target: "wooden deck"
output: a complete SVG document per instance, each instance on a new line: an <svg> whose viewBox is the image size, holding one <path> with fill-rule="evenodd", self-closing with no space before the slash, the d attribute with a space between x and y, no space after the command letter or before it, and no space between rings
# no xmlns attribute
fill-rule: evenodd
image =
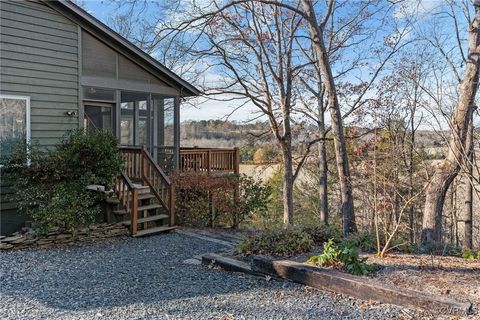
<svg viewBox="0 0 480 320"><path fill-rule="evenodd" d="M225 148L204 148L194 147L190 148L182 147L180 149L179 164L179 172L201 172L209 174L216 173L229 173L238 174L239 172L240 157L238 148L227 149Z"/></svg>

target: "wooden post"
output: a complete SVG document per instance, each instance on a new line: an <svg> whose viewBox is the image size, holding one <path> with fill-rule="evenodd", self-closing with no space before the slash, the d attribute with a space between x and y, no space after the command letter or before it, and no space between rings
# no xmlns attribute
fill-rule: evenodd
<svg viewBox="0 0 480 320"><path fill-rule="evenodd" d="M133 201L132 205L131 220L131 235L134 236L135 236L137 232L138 216L138 190L139 189L135 188L133 190L133 197L132 201Z"/></svg>
<svg viewBox="0 0 480 320"><path fill-rule="evenodd" d="M175 221L175 187L172 182L172 184L170 186L169 208L169 219L170 227L174 226L176 222Z"/></svg>
<svg viewBox="0 0 480 320"><path fill-rule="evenodd" d="M237 205L240 199L240 188L239 171L240 157L239 148L235 146L234 151L234 160L233 158L234 164L234 174L238 176L238 180L235 186L234 191L234 200ZM238 228L239 222L238 216L235 216L233 220L233 228Z"/></svg>
<svg viewBox="0 0 480 320"><path fill-rule="evenodd" d="M105 203L105 205L104 218L105 222L111 223L112 219L112 204L110 203Z"/></svg>
<svg viewBox="0 0 480 320"><path fill-rule="evenodd" d="M207 160L206 158L207 166L207 172L209 176L211 172L211 150L209 150L211 149L207 150Z"/></svg>
<svg viewBox="0 0 480 320"><path fill-rule="evenodd" d="M147 160L143 152L147 153L148 151L145 145L142 147L141 160L141 173L142 177L141 178L144 185L148 184L147 183Z"/></svg>
<svg viewBox="0 0 480 320"><path fill-rule="evenodd" d="M235 147L234 150L234 173L238 175L239 174L240 156L239 148L237 147Z"/></svg>

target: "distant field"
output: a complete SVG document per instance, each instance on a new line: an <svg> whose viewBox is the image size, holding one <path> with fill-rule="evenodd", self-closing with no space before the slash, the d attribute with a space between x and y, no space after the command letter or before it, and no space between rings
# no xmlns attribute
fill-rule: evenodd
<svg viewBox="0 0 480 320"><path fill-rule="evenodd" d="M279 167L279 164L258 165L254 164L241 164L240 167L240 173L249 176L259 179L263 181L267 181L276 171Z"/></svg>

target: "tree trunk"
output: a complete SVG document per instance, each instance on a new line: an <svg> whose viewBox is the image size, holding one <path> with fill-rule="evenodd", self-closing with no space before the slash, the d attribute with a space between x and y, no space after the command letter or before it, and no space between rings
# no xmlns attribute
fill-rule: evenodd
<svg viewBox="0 0 480 320"><path fill-rule="evenodd" d="M325 126L324 113L323 94L318 97L318 128L320 139L318 147L319 157L319 201L320 219L323 224L328 225L329 221L328 202L328 166L326 148L326 137ZM319 93L322 90L321 85L321 78L319 75Z"/></svg>
<svg viewBox="0 0 480 320"><path fill-rule="evenodd" d="M283 164L284 166L283 171L283 206L284 226L287 227L293 225L293 184L294 186L293 174L292 159L291 146L287 143L282 146Z"/></svg>
<svg viewBox="0 0 480 320"><path fill-rule="evenodd" d="M466 139L468 128L471 118L475 96L478 88L480 44L480 33L479 29L480 19L480 5L479 0L474 1L475 17L470 26L469 35L469 45L466 70L464 77L460 87L459 100L456 106L451 119L451 135L449 141L449 148L447 156L436 169L426 190L426 195L423 221L422 240L422 244L433 242L440 242L442 234L442 212L445 199L446 193L451 183L458 173L460 169L460 163L465 156Z"/></svg>
<svg viewBox="0 0 480 320"><path fill-rule="evenodd" d="M415 114L417 106L418 90L417 78L415 75L414 91L414 95L413 108L411 109L410 122L410 138L408 152L408 177L409 181L408 192L408 198L412 199L414 195L414 179L413 175L415 170L414 158L415 152L415 136L416 132L415 123ZM410 243L415 243L416 234L415 229L415 205L413 200L409 207L408 213L409 221L409 239Z"/></svg>
<svg viewBox="0 0 480 320"><path fill-rule="evenodd" d="M319 199L320 219L323 224L328 225L329 221L328 202L328 185L327 187L328 179L328 167L326 151L326 144L325 140L321 140L318 147L319 149L319 162L320 160L319 169L320 169L319 176Z"/></svg>
<svg viewBox="0 0 480 320"><path fill-rule="evenodd" d="M308 19L310 33L312 40L312 45L318 58L319 67L322 73L328 97L328 106L332 122L331 126L334 142L336 160L340 189L342 205L343 225L344 234L346 235L357 230L355 220L352 190L350 171L346 146L342 117L335 86L334 79L329 60L325 47L323 36L323 26L319 26L313 4L310 0L303 0L301 1Z"/></svg>
<svg viewBox="0 0 480 320"><path fill-rule="evenodd" d="M473 117L470 122L469 127L467 139L468 151L468 160L466 161L467 171L467 176L468 180L467 183L466 198L465 202L466 206L461 212L463 212L459 220L462 224L462 228L461 247L468 249L473 249L473 224L473 180L473 170L474 152L473 121Z"/></svg>

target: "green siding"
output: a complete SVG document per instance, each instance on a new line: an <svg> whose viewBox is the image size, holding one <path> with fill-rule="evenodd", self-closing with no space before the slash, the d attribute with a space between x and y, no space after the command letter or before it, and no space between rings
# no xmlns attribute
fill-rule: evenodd
<svg viewBox="0 0 480 320"><path fill-rule="evenodd" d="M47 148L54 146L67 131L78 127L79 122L77 117L66 116L66 111L79 111L78 90L79 83L78 64L78 28L75 23L43 4L30 1L1 1L0 2L0 93L7 95L29 96L31 100L31 140ZM0 233L5 234L13 231L23 224L24 218L19 216L15 211L15 204L11 201L12 190L11 185L0 172Z"/></svg>

